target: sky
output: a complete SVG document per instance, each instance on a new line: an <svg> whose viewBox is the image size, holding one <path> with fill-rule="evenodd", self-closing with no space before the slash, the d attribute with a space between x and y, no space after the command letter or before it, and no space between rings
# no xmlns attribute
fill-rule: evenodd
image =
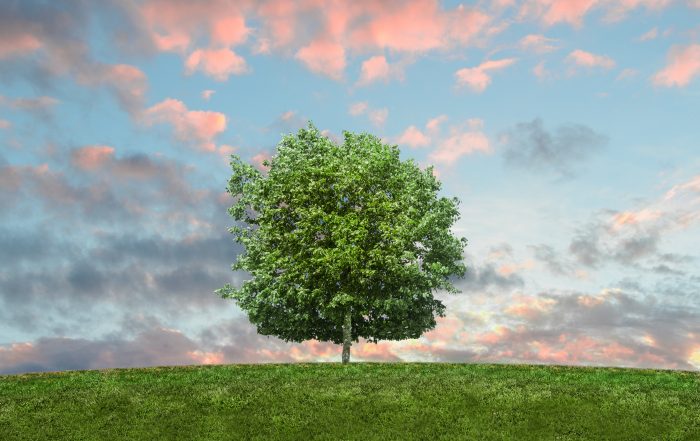
<svg viewBox="0 0 700 441"><path fill-rule="evenodd" d="M317 341L291 343L259 334L235 303L212 292L228 283L239 286L248 276L230 269L241 249L227 229L234 223L225 210L234 202L226 190L232 152L261 169L284 134L295 132L310 120L330 139L341 140L343 131L371 133L400 148L402 160L414 159L421 168L434 165L445 197L459 197L461 217L452 230L470 241L465 249L466 277L455 284L461 294L434 293L448 308L434 329L417 339L353 344L352 361L526 363L700 370L700 22L699 0L502 0L467 2L409 1L267 1L7 0L0 2L0 373L197 364L340 361L341 346Z"/></svg>

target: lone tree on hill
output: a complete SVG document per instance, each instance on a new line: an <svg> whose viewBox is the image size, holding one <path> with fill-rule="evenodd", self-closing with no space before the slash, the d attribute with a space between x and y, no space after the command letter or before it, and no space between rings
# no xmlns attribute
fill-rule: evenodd
<svg viewBox="0 0 700 441"><path fill-rule="evenodd" d="M399 147L384 144L375 135L344 132L344 143L339 145L322 136L310 121L308 127L283 137L272 159L262 164L270 169L265 175L235 155L231 155L232 174L227 189L236 202L227 212L238 222L229 230L246 250L231 267L249 272L253 276L237 289L228 284L214 292L222 297L236 299L261 335L273 335L288 341L300 342L311 339L343 344L342 363L349 363L351 343L361 337L372 342L416 338L436 325L435 315L444 317L445 305L433 297L433 290L442 289L452 293L460 293L450 282L451 276L464 277L466 268L462 262L462 252L468 240L452 236L450 228L459 217L457 198L436 197L441 185L434 176L430 167L423 171L411 160L401 161Z"/></svg>

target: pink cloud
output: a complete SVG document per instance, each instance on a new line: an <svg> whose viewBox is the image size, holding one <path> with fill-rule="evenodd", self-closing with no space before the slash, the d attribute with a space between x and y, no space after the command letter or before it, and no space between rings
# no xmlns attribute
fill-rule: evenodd
<svg viewBox="0 0 700 441"><path fill-rule="evenodd" d="M542 18L545 24L552 25L556 23L563 22L576 26L580 26L582 18L599 0L553 0L555 1L550 1L547 9Z"/></svg>
<svg viewBox="0 0 700 441"><path fill-rule="evenodd" d="M224 163L228 164L230 159L230 155L236 152L237 148L229 145L220 145L217 150L217 152L221 157Z"/></svg>
<svg viewBox="0 0 700 441"><path fill-rule="evenodd" d="M651 11L658 11L669 5L674 0L617 0L619 1L609 3L609 8L605 18L609 21L618 21L622 19L632 10L642 6Z"/></svg>
<svg viewBox="0 0 700 441"><path fill-rule="evenodd" d="M656 26L650 30L639 37L638 40L643 42L644 41L649 41L657 38L658 34L658 30Z"/></svg>
<svg viewBox="0 0 700 441"><path fill-rule="evenodd" d="M371 18L348 32L351 48L358 50L366 50L387 49L395 51L418 53L436 49L444 49L451 46L473 44L479 35L484 34L492 17L474 8L460 5L451 10L444 11L439 7L439 3L431 0L417 0L419 1L365 3L362 12Z"/></svg>
<svg viewBox="0 0 700 441"><path fill-rule="evenodd" d="M265 152L260 152L252 157L251 159L253 163L256 167L257 168L262 171L268 170L268 167L263 164L264 161L269 161L271 158L270 154L269 154Z"/></svg>
<svg viewBox="0 0 700 441"><path fill-rule="evenodd" d="M482 124L481 120L467 120L467 131L458 126L451 128L451 132L449 136L439 142L438 146L429 156L430 160L445 164L454 164L460 157L478 152L489 153L492 151L489 141L485 134L480 129Z"/></svg>
<svg viewBox="0 0 700 441"><path fill-rule="evenodd" d="M516 301L504 309L504 313L514 316L525 318L530 320L535 319L541 315L549 312L557 302L555 299L536 296L516 295L514 299Z"/></svg>
<svg viewBox="0 0 700 441"><path fill-rule="evenodd" d="M288 45L294 41L295 35L297 28L297 17L299 6L297 3L284 0L268 0L260 4L256 10L256 14L261 17L264 24L262 31L265 36L258 39L259 43L264 42L262 45L266 50L259 51L263 53L269 52L270 48L283 47ZM262 49L259 44L258 49Z"/></svg>
<svg viewBox="0 0 700 441"><path fill-rule="evenodd" d="M210 352L198 350L194 351L190 351L186 353L189 358L197 364L205 365L214 364L224 364L224 352Z"/></svg>
<svg viewBox="0 0 700 441"><path fill-rule="evenodd" d="M0 129L6 129L10 128L12 124L8 121L3 119L0 119Z"/></svg>
<svg viewBox="0 0 700 441"><path fill-rule="evenodd" d="M658 86L669 87L683 87L689 84L696 75L700 74L700 44L694 44L687 46L675 46L671 48L668 57L668 62L665 68L656 73L652 78L653 83Z"/></svg>
<svg viewBox="0 0 700 441"><path fill-rule="evenodd" d="M605 11L604 19L608 21L617 21L625 17L630 11L639 7L644 7L650 10L659 10L671 4L671 0L617 0L613 1L601 0L526 0L520 7L519 17L533 17L538 19L548 26L560 23L565 23L577 27L581 27L584 18L588 13L597 8Z"/></svg>
<svg viewBox="0 0 700 441"><path fill-rule="evenodd" d="M201 92L201 98L208 102L215 92L214 90L205 90Z"/></svg>
<svg viewBox="0 0 700 441"><path fill-rule="evenodd" d="M196 42L195 40L205 31L209 38L209 47L230 47L245 42L251 30L245 25L244 12L248 7L247 2L240 2L232 3L222 0L215 0L204 2L174 2L166 0L148 0L140 6L139 10L156 48L163 51L176 51L183 52Z"/></svg>
<svg viewBox="0 0 700 441"><path fill-rule="evenodd" d="M389 65L384 56L375 56L370 58L362 63L360 79L358 81L358 85L366 85L372 82L383 79L385 80L389 78L390 70Z"/></svg>
<svg viewBox="0 0 700 441"><path fill-rule="evenodd" d="M219 81L226 81L231 74L242 74L247 72L248 68L245 60L230 49L225 48L223 49L199 49L190 54L185 63L186 71L188 75L197 70L201 70L208 75Z"/></svg>
<svg viewBox="0 0 700 441"><path fill-rule="evenodd" d="M348 110L349 114L353 116L357 116L363 113L367 110L368 106L368 102L358 102L351 105Z"/></svg>
<svg viewBox="0 0 700 441"><path fill-rule="evenodd" d="M57 104L59 101L53 97L45 96L41 96L34 98L8 98L0 95L0 106L5 106L16 110L37 111L47 110Z"/></svg>
<svg viewBox="0 0 700 441"><path fill-rule="evenodd" d="M0 59L34 52L43 46L42 42L39 37L32 33L21 24L14 25L3 22L3 28L0 32Z"/></svg>
<svg viewBox="0 0 700 441"><path fill-rule="evenodd" d="M246 26L244 16L236 11L230 15L225 14L216 17L212 20L210 32L211 42L216 45L220 45L228 47L238 45L245 42L251 30ZM231 11L230 6L226 9Z"/></svg>
<svg viewBox="0 0 700 441"><path fill-rule="evenodd" d="M429 145L430 139L417 128L415 126L411 125L400 135L396 141L397 144L402 145L407 145L411 147L421 147Z"/></svg>
<svg viewBox="0 0 700 441"><path fill-rule="evenodd" d="M258 5L256 12L262 22L256 50L262 53L278 48L286 48L295 43L306 41L311 37L338 43L358 53L388 49L397 52L419 53L434 49L443 49L457 45L475 44L480 36L487 33L492 17L476 8L462 5L450 10L443 10L439 2L432 0L377 2L326 2L311 0L297 3L280 0L271 0ZM309 29L320 29L315 36L311 35Z"/></svg>
<svg viewBox="0 0 700 441"><path fill-rule="evenodd" d="M657 200L635 210L627 210L615 213L607 217L604 221L604 234L609 237L607 242L619 246L624 246L626 240L634 239L641 231L647 234L657 234L666 233L676 230L684 230L696 223L700 222L700 176L696 176L680 184L675 185Z"/></svg>
<svg viewBox="0 0 700 441"><path fill-rule="evenodd" d="M533 74L539 79L542 80L551 76L551 72L546 69L544 61L540 61L532 70Z"/></svg>
<svg viewBox="0 0 700 441"><path fill-rule="evenodd" d="M74 166L83 170L94 170L102 166L114 158L114 148L109 146L101 145L96 145L94 146L88 146L73 150L71 156L71 161Z"/></svg>
<svg viewBox="0 0 700 441"><path fill-rule="evenodd" d="M474 68L465 68L458 70L455 74L458 86L467 86L477 93L483 92L491 82L491 78L488 72L501 70L511 65L516 62L516 58L507 58L509 59L493 60L487 61Z"/></svg>
<svg viewBox="0 0 700 441"><path fill-rule="evenodd" d="M370 13L370 20L354 29L349 37L353 48L384 48L399 51L420 52L441 47L445 44L444 34L445 28L445 17L440 13L437 2L428 0L419 0L417 1L405 2L399 7L395 4L378 2L374 4Z"/></svg>
<svg viewBox="0 0 700 441"><path fill-rule="evenodd" d="M341 45L337 43L323 39L317 39L297 51L295 57L301 61L313 72L325 75L336 80L341 80L346 65L345 56L345 48Z"/></svg>
<svg viewBox="0 0 700 441"><path fill-rule="evenodd" d="M388 108L382 108L380 109L373 109L368 112L368 117L372 124L378 127L383 126L388 116Z"/></svg>
<svg viewBox="0 0 700 441"><path fill-rule="evenodd" d="M548 38L543 35L537 34L531 34L524 37L519 41L519 45L522 50L529 51L541 54L553 51L559 48L555 43L559 41L556 39Z"/></svg>
<svg viewBox="0 0 700 441"><path fill-rule="evenodd" d="M176 138L184 142L193 142L206 151L215 151L214 138L226 129L227 121L225 114L212 111L189 111L182 101L169 98L147 109L143 115L143 122L148 125L159 123L166 123L173 126Z"/></svg>
<svg viewBox="0 0 700 441"><path fill-rule="evenodd" d="M616 63L612 58L602 55L598 55L578 49L571 52L566 59L570 62L582 67L591 68L599 67L605 69L610 69L614 67Z"/></svg>
<svg viewBox="0 0 700 441"><path fill-rule="evenodd" d="M358 116L364 114L366 115L372 124L378 127L382 126L385 122L388 116L388 108L374 109L370 108L367 102L358 102L351 105L348 110L348 113L353 116Z"/></svg>
<svg viewBox="0 0 700 441"><path fill-rule="evenodd" d="M476 38L482 33L493 34L500 32L505 27L502 25L507 25L506 22L498 23L495 27L487 28L492 21L492 17L482 12L471 7L466 7L460 3L454 10L447 13L447 21L446 25L448 37L452 40L461 45L466 45L474 43Z"/></svg>
<svg viewBox="0 0 700 441"><path fill-rule="evenodd" d="M436 117L429 120L426 124L426 129L431 132L434 132L439 130L441 124L447 120L448 119L447 115L440 115Z"/></svg>

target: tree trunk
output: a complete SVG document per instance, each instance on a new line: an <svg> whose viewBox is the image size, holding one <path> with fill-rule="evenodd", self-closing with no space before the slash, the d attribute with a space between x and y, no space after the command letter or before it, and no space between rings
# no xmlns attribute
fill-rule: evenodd
<svg viewBox="0 0 700 441"><path fill-rule="evenodd" d="M352 309L348 308L345 314L343 326L343 342L342 363L345 364L349 363L350 359L351 335L351 310Z"/></svg>

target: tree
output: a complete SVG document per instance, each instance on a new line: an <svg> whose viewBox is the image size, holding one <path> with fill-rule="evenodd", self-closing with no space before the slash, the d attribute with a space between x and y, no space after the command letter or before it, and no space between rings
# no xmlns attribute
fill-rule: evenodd
<svg viewBox="0 0 700 441"><path fill-rule="evenodd" d="M344 132L344 141L341 146L324 137L309 121L308 128L284 136L271 160L262 163L269 169L265 175L235 155L231 155L232 174L227 187L235 202L228 212L238 223L229 229L245 250L232 266L232 270L245 270L253 276L238 289L228 284L214 292L222 297L235 299L261 335L274 335L286 341L300 342L311 339L343 344L342 363L349 363L351 343L362 337L372 342L416 338L436 325L435 316L444 317L445 305L433 297L433 290L442 289L452 293L460 292L451 283L452 276L463 277L465 273L462 252L468 240L452 236L450 228L459 217L457 198L436 197L441 185L432 173L432 166L423 171L411 160L401 161L399 147L385 144L373 135Z"/></svg>

